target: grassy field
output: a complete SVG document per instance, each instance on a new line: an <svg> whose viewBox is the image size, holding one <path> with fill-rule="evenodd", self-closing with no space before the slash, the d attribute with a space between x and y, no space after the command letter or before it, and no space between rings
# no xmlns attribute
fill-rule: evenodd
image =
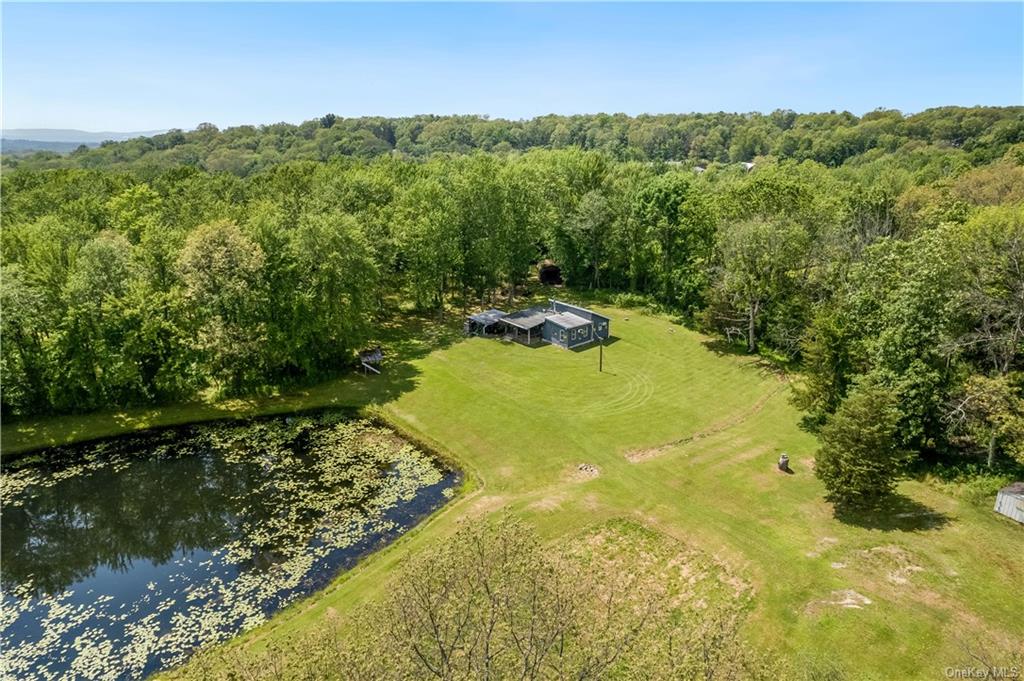
<svg viewBox="0 0 1024 681"><path fill-rule="evenodd" d="M629 518L712 554L752 586L756 597L745 631L753 642L789 656L835 659L854 679L943 678L945 666L966 663L962 642L1008 648L1024 641L1024 619L1020 618L1024 527L917 482L904 482L899 503L879 515L837 519L812 472L815 438L798 428L799 414L789 403L787 381L752 358L718 350L716 342L655 316L608 308L615 338L604 350L604 372L598 373L598 348L573 353L553 347L531 348L484 339L458 339L457 334L417 319L383 332L393 359L383 377L347 377L295 395L220 404L70 418L4 426L3 445L8 454L42 444L105 435L141 426L329 405L372 406L400 429L452 456L474 478L469 491L391 548L368 558L322 593L291 608L233 644L260 646L315 627L328 612L341 615L382 591L397 561L452 532L462 521L507 509L528 519L552 542L576 536L612 518ZM774 465L783 450L789 454L794 474L781 474ZM599 475L580 473L582 462L598 467Z"/></svg>

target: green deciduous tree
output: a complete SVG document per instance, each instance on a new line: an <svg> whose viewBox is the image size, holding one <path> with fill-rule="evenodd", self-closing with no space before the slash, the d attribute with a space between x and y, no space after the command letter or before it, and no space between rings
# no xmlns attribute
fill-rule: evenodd
<svg viewBox="0 0 1024 681"><path fill-rule="evenodd" d="M445 294L457 275L458 250L455 232L457 225L452 214L454 210L451 198L437 179L429 177L414 181L402 196L396 209L397 235L400 247L403 270L413 297L418 306L442 308Z"/></svg>
<svg viewBox="0 0 1024 681"><path fill-rule="evenodd" d="M294 288L289 293L294 321L290 342L293 349L290 360L308 376L316 376L344 365L366 336L368 318L374 308L377 274L370 251L355 219L344 215L319 215L306 218L293 233L290 248L295 270Z"/></svg>
<svg viewBox="0 0 1024 681"><path fill-rule="evenodd" d="M721 293L742 316L748 352L757 352L759 325L762 316L770 306L781 301L794 290L802 276L808 245L807 233L799 226L786 222L769 222L756 219L724 225L719 235L719 248L722 265L717 285Z"/></svg>
<svg viewBox="0 0 1024 681"><path fill-rule="evenodd" d="M574 280L578 282L587 281L590 288L600 288L601 272L609 245L608 242L615 218L612 207L606 197L598 191L590 191L582 197L569 222L567 232L573 246L577 270L587 278L581 276Z"/></svg>
<svg viewBox="0 0 1024 681"><path fill-rule="evenodd" d="M531 264L537 260L539 252L538 245L542 234L547 230L551 217L551 209L544 200L540 185L542 179L532 166L523 164L505 164L500 176L500 198L503 204L498 221L494 226L495 246L503 275L508 285L508 302L510 306L514 304L516 287L524 282L530 272Z"/></svg>
<svg viewBox="0 0 1024 681"><path fill-rule="evenodd" d="M1024 463L1024 397L1021 393L1020 376L1014 381L1004 374L993 377L974 375L967 378L951 402L948 418L954 433L966 435L974 445L985 449L988 468L992 467L999 447L1017 461Z"/></svg>
<svg viewBox="0 0 1024 681"><path fill-rule="evenodd" d="M49 326L44 296L26 281L19 264L4 265L0 274L0 383L2 383L3 405L5 412L35 413L45 411L48 405L46 378L49 363L44 353L44 344Z"/></svg>
<svg viewBox="0 0 1024 681"><path fill-rule="evenodd" d="M701 303L701 293L706 282L706 268L713 245L715 218L710 200L687 176L677 172L671 172L656 178L642 187L633 202L633 219L646 230L653 247L662 300L669 305L681 305L685 310Z"/></svg>
<svg viewBox="0 0 1024 681"><path fill-rule="evenodd" d="M261 276L265 258L262 249L241 231L234 222L219 221L200 226L188 236L178 260L178 271L184 286L184 293L196 331L194 345L203 373L229 390L235 391L258 380L262 373L262 345L265 341L265 326L262 305L264 298Z"/></svg>
<svg viewBox="0 0 1024 681"><path fill-rule="evenodd" d="M948 228L962 283L954 295L955 308L960 316L961 330L951 346L955 351L975 358L995 374L1006 376L1024 356L1024 207L1018 206L983 209L961 227Z"/></svg>
<svg viewBox="0 0 1024 681"><path fill-rule="evenodd" d="M130 328L124 310L129 291L139 283L140 268L134 258L132 246L123 234L107 231L99 234L81 248L70 271L64 292L65 310L59 325L49 340L52 361L49 379L50 401L56 408L64 410L82 410L129 403L143 398L146 393L137 361L127 351L124 340Z"/></svg>

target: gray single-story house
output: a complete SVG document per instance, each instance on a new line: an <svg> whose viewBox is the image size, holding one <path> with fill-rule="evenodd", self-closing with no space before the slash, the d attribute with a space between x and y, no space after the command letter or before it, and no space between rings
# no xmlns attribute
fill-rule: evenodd
<svg viewBox="0 0 1024 681"><path fill-rule="evenodd" d="M547 307L534 307L508 314L494 308L468 316L464 327L467 335L503 335L509 339L529 345L534 345L546 342L565 348L575 348L584 346L590 343L607 339L610 332L610 319L586 308L551 299Z"/></svg>
<svg viewBox="0 0 1024 681"><path fill-rule="evenodd" d="M998 492L994 509L995 511L1019 522L1024 524L1024 482L1015 482L1003 488Z"/></svg>
<svg viewBox="0 0 1024 681"><path fill-rule="evenodd" d="M590 343L607 339L610 331L610 319L588 309L552 299L550 312L546 318L543 331L545 340L565 348L574 348L584 346Z"/></svg>

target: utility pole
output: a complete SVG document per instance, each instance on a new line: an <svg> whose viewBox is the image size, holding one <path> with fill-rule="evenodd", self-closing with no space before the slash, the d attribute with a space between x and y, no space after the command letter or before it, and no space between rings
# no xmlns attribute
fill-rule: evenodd
<svg viewBox="0 0 1024 681"><path fill-rule="evenodd" d="M599 372L603 372L603 339L601 339L599 343Z"/></svg>

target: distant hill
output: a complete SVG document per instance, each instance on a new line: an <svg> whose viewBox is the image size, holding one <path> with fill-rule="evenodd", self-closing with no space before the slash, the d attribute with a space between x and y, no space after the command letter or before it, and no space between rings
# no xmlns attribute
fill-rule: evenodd
<svg viewBox="0 0 1024 681"><path fill-rule="evenodd" d="M93 132L71 129L3 129L3 139L10 141L19 141L43 143L59 142L64 143L74 143L76 148L79 144L85 144L89 146L98 146L101 142L109 140L122 141L139 137L149 137L167 132L164 130L156 130L132 132L113 132L109 131Z"/></svg>
<svg viewBox="0 0 1024 681"><path fill-rule="evenodd" d="M49 151L63 154L71 152L83 144L89 147L97 147L98 143L88 143L57 141L45 141L26 139L9 139L5 137L0 140L0 153L7 154L26 154L41 151Z"/></svg>

